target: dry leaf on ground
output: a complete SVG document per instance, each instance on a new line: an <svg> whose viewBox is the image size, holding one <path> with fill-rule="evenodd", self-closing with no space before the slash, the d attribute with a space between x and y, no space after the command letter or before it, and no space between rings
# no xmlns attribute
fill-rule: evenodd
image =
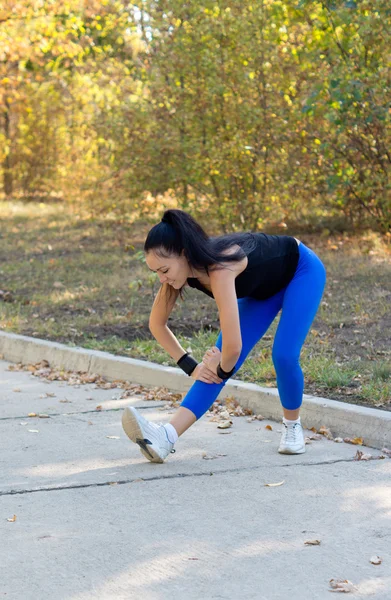
<svg viewBox="0 0 391 600"><path fill-rule="evenodd" d="M280 486L285 483L284 479L283 481L276 483L263 484L267 487L275 487Z"/></svg>
<svg viewBox="0 0 391 600"><path fill-rule="evenodd" d="M226 429L231 427L233 423L232 421L222 421L217 427L217 428L222 429Z"/></svg>
<svg viewBox="0 0 391 600"><path fill-rule="evenodd" d="M345 443L349 443L357 445L363 445L363 438L359 437L354 438L350 438L346 437L347 438L343 438L343 440Z"/></svg>
<svg viewBox="0 0 391 600"><path fill-rule="evenodd" d="M382 558L378 556L373 556L370 558L370 562L375 565L381 564L382 562Z"/></svg>
<svg viewBox="0 0 391 600"><path fill-rule="evenodd" d="M320 540L308 540L303 543L306 545L320 545Z"/></svg>
<svg viewBox="0 0 391 600"><path fill-rule="evenodd" d="M353 583L348 580L335 579L331 579L329 583L330 583L331 590L328 591L337 592L342 592L347 593L356 591L356 587L353 584Z"/></svg>
<svg viewBox="0 0 391 600"><path fill-rule="evenodd" d="M334 440L334 438L331 432L327 427L323 426L318 430L318 433L324 435L327 439Z"/></svg>
<svg viewBox="0 0 391 600"><path fill-rule="evenodd" d="M15 522L16 520L16 516L14 513L13 517L9 518L7 518L7 521L10 522Z"/></svg>
<svg viewBox="0 0 391 600"><path fill-rule="evenodd" d="M210 454L208 454L205 452L203 452L202 457L203 459L208 460L216 459L217 458L227 456L227 454L221 454L219 453L214 455Z"/></svg>

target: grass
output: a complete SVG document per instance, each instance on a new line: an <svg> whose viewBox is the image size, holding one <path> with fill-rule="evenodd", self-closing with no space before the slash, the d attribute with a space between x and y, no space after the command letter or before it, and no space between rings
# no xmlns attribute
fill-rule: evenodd
<svg viewBox="0 0 391 600"><path fill-rule="evenodd" d="M151 336L148 327L149 312L159 285L157 277L149 272L143 261L142 244L151 225L144 221L125 220L118 222L108 216L96 220L81 212L76 214L64 205L21 204L1 203L0 207L3 225L0 237L1 290L9 293L6 301L0 300L0 326L3 330L141 359L169 365L176 364ZM328 277L324 297L302 351L301 362L305 378L305 393L391 410L390 312L391 288L391 237L369 232L353 235L345 233L330 237L327 232L317 235L296 231L283 231L299 238L316 252L326 265ZM191 348L196 358L200 361L206 349L215 344L219 328L218 314L214 301L196 290L188 289L185 303L178 301L168 324L184 348ZM255 347L239 372L238 378L265 386L276 387L275 373L271 357L273 340L278 323L278 316L265 336Z"/></svg>

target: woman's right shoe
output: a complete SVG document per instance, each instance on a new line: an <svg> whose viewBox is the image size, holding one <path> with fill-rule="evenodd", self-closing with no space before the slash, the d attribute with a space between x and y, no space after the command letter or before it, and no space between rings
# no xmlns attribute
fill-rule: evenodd
<svg viewBox="0 0 391 600"><path fill-rule="evenodd" d="M138 444L141 451L146 458L152 462L163 463L165 458L172 452L176 452L173 448L174 445L168 440L166 431L162 423L156 424L147 420L133 407L125 407L122 417L122 425L126 434L134 443Z"/></svg>
<svg viewBox="0 0 391 600"><path fill-rule="evenodd" d="M301 454L305 452L305 442L303 430L302 426L300 422L292 423L286 424L288 423L282 422L282 428L283 426L280 444L278 451L279 453L288 454Z"/></svg>

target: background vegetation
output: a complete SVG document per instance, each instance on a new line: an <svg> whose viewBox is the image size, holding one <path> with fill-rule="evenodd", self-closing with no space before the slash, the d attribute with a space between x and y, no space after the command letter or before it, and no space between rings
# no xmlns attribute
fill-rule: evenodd
<svg viewBox="0 0 391 600"><path fill-rule="evenodd" d="M157 194L165 194L196 216L206 212L221 231L245 228L258 229L273 221L288 225L293 222L335 230L350 226L367 226L389 232L391 219L390 168L391 133L390 54L391 9L387 0L310 2L305 0L237 0L184 2L180 0L143 0L130 3L117 0L16 1L7 1L0 10L0 101L2 108L0 147L2 189L7 198L60 199L75 205L87 202L93 215L113 211L121 217L133 213L152 216L162 208L156 202Z"/></svg>
<svg viewBox="0 0 391 600"><path fill-rule="evenodd" d="M20 0L4 0L0 8L0 327L10 331L172 364L148 331L148 315L159 281L144 268L142 246L146 232L168 206L188 210L213 235L238 229L293 234L316 251L327 266L328 282L323 301L302 353L306 392L391 409L390 318L391 280L391 172L391 9L388 0L359 1L253 0L138 0L131 3L118 0ZM177 305L169 324L185 348L191 347L197 359L216 341L219 325L214 302L190 289L186 303ZM271 351L276 321L239 373L241 379L276 387Z"/></svg>

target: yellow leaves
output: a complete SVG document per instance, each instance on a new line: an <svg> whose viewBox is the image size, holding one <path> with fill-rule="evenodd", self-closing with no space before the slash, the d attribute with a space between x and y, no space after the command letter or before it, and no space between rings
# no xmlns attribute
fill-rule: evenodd
<svg viewBox="0 0 391 600"><path fill-rule="evenodd" d="M317 138L315 138L314 143L317 145L321 145L321 140Z"/></svg>
<svg viewBox="0 0 391 600"><path fill-rule="evenodd" d="M9 518L7 518L7 521L10 522L15 522L17 517L16 516L14 513L13 517Z"/></svg>
<svg viewBox="0 0 391 600"><path fill-rule="evenodd" d="M293 106L291 105L293 104L289 95L288 94L284 94L284 99L289 106Z"/></svg>
<svg viewBox="0 0 391 600"><path fill-rule="evenodd" d="M251 80L255 78L255 74L254 72L250 72L249 75L249 77Z"/></svg>
<svg viewBox="0 0 391 600"><path fill-rule="evenodd" d="M348 437L344 438L344 440L345 443L349 443L357 445L363 445L363 438L361 437L349 438Z"/></svg>

